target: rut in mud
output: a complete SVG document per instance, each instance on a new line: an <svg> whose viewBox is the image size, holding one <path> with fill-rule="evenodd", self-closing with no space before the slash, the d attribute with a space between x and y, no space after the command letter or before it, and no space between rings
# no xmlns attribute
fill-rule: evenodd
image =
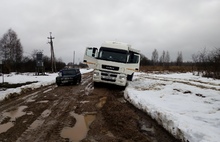
<svg viewBox="0 0 220 142"><path fill-rule="evenodd" d="M80 141L84 142L107 141L145 141L164 142L168 141L171 142L178 141L167 132L148 116L124 100L123 95L123 90L114 86L104 85L106 86L93 87L91 75L90 73L82 75L84 76L80 85L68 86L59 86L53 85L39 89L6 101L0 102L0 141L15 141L19 142L28 141L34 141L38 142L45 141L60 141L62 142L71 141L75 142Z"/></svg>

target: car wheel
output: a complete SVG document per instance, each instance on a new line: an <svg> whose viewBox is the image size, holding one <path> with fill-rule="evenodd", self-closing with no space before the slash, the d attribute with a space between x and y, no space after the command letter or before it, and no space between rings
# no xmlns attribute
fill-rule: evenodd
<svg viewBox="0 0 220 142"><path fill-rule="evenodd" d="M81 78L78 78L77 80L77 84L80 84L81 80Z"/></svg>

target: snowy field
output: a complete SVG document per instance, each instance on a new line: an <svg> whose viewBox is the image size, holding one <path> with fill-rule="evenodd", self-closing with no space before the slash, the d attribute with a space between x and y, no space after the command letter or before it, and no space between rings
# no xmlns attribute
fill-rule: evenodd
<svg viewBox="0 0 220 142"><path fill-rule="evenodd" d="M46 76L35 76L35 73L27 73L19 74L15 75L15 73L10 73L12 74L5 74L4 77L4 82L7 82L12 84L21 83L37 81L39 82L35 83L34 83L20 87L18 87L14 89L8 89L4 91L0 91L0 101L2 100L10 94L14 93L18 93L19 94L22 90L27 89L32 89L41 88L39 87L49 85L55 83L55 79L57 75L58 77L58 73L51 73L53 74L46 73ZM91 70L84 69L80 69L80 70L82 74L85 73L93 71L90 69ZM2 84L2 76L0 76L0 81Z"/></svg>
<svg viewBox="0 0 220 142"><path fill-rule="evenodd" d="M132 82L131 81L125 91L124 95L126 99L138 108L146 112L167 130L175 136L175 137L180 138L184 141L197 142L220 142L220 80L215 80L192 75L192 73L170 74L156 74L136 73Z"/></svg>
<svg viewBox="0 0 220 142"><path fill-rule="evenodd" d="M129 83L128 87L124 90L124 95L126 99L138 108L146 112L167 130L175 136L175 137L183 139L184 141L197 142L218 142L220 139L220 80L215 80L192 75L192 73L158 74L135 73L133 81ZM46 74L49 76L36 76L32 73L19 74L21 75L10 74L4 76L4 81L11 83L23 83L29 81L37 81L39 82L12 89L8 89L4 91L0 91L0 100L3 100L8 94L13 93L20 93L22 89L29 88L37 88L54 83L57 73L51 74ZM80 69L82 74L93 70ZM0 77L0 82L2 82L2 77Z"/></svg>

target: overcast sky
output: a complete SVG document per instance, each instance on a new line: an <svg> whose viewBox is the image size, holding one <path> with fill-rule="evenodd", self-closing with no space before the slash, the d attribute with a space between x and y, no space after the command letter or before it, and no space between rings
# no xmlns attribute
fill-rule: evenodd
<svg viewBox="0 0 220 142"><path fill-rule="evenodd" d="M99 47L103 41L114 40L129 43L135 48L142 51L140 52L150 59L154 48L159 52L159 57L163 51L169 51L172 60L176 60L177 52L182 52L184 61L190 61L192 54L197 53L205 48L210 50L220 47L220 0L0 0L0 37L2 38L3 34L10 28L16 32L23 46L25 56L30 55L34 49L43 50L43 54L50 57L50 45L47 44L50 31L54 37L54 49L56 58L60 58L66 63L73 61L73 52L75 51L77 62L82 61L83 55L86 47L91 46Z"/></svg>

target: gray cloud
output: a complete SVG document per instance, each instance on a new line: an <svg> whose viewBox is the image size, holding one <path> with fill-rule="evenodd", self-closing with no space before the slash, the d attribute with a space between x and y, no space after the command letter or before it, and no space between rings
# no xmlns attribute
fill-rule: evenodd
<svg viewBox="0 0 220 142"><path fill-rule="evenodd" d="M102 42L106 40L115 40L129 43L135 48L139 49L146 56L150 58L154 49L157 49L161 55L163 50L170 52L171 59L175 60L178 51L182 51L184 60L188 61L191 60L191 55L201 50L205 47L211 49L220 45L220 31L219 27L220 23L220 1L216 0L155 0L139 0L135 1L131 0L69 0L62 1L58 0L2 0L0 8L0 17L1 21L0 28L0 37L10 28L16 31L24 48L25 53L31 53L34 49L43 50L43 54L50 56L50 49L47 38L50 31L55 38L54 40L55 56L67 63L72 61L73 51L76 51L76 61L82 61L84 51L86 46L95 46L99 47Z"/></svg>

